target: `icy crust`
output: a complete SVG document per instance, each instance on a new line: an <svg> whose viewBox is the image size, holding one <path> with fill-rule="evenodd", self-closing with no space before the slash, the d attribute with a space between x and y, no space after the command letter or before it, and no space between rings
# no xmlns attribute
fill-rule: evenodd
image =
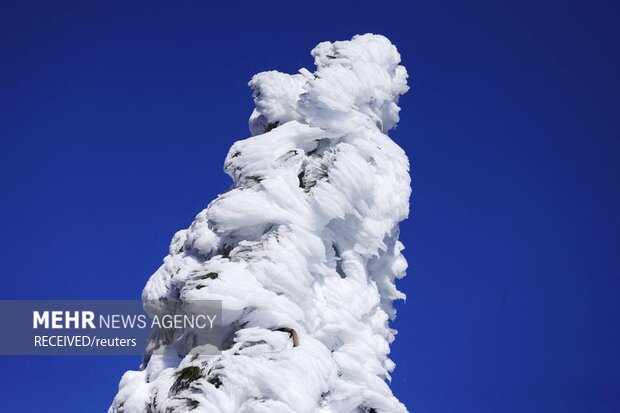
<svg viewBox="0 0 620 413"><path fill-rule="evenodd" d="M179 231L172 240L169 254L143 290L143 300L222 300L229 339L221 355L178 358L180 344L155 333L141 371L125 373L110 412L280 412L321 413L406 412L406 408L392 394L386 382L395 366L388 356L395 333L387 323L396 316L391 302L405 296L396 289L394 280L405 275L406 263L398 237L398 223L408 216L410 190L409 163L404 151L385 134L398 123L398 96L407 91L407 75L396 49L385 37L368 34L346 41L320 44L312 51L317 69L313 74L304 69L294 75L272 72L258 73L251 81L256 107L249 121L253 137L234 143L225 161L225 171L233 179L235 187L212 202L186 230ZM163 349L165 355L150 355L154 348Z"/></svg>

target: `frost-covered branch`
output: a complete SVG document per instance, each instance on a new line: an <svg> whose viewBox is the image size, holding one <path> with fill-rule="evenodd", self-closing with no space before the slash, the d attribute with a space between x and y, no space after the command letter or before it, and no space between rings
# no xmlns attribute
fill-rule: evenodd
<svg viewBox="0 0 620 413"><path fill-rule="evenodd" d="M395 315L393 300L405 297L395 288L395 279L403 277L407 266L398 237L398 223L408 216L410 190L409 163L404 151L385 134L399 122L398 97L407 91L407 74L396 48L384 37L367 34L348 41L320 44L312 51L317 69L313 74L304 68L294 75L272 72L258 73L251 81L256 107L249 121L253 137L234 144L225 161L225 171L234 180L234 188L214 200L187 229L176 233L162 267L149 279L142 296L145 302L176 300L222 300L227 344L220 355L178 357L177 344L155 334L142 369L125 373L110 411L119 413L170 412L317 413L403 412L407 410L392 394L386 381L394 366L388 355L395 332L387 324ZM152 355L156 347L164 354Z"/></svg>

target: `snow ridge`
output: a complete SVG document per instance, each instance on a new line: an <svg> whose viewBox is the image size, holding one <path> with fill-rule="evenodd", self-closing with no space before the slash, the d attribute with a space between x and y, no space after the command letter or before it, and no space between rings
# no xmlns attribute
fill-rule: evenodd
<svg viewBox="0 0 620 413"><path fill-rule="evenodd" d="M225 169L235 186L199 213L189 228L176 233L162 266L152 275L143 292L143 301L192 300L221 300L230 343L219 355L178 357L178 344L154 333L141 370L126 372L109 413L179 412L316 413L406 412L406 407L394 397L387 383L395 364L387 357L396 332L388 326L395 313L392 302L405 296L395 288L395 280L404 276L407 265L398 236L398 223L408 216L410 191L409 163L404 151L385 134L399 122L398 97L407 91L407 73L396 49L384 36L365 34L346 41L320 43L312 52L317 69L314 74L303 68L294 76L274 71L256 74L250 82L256 107L249 120L253 137L234 143L225 161ZM151 353L158 347L164 355Z"/></svg>

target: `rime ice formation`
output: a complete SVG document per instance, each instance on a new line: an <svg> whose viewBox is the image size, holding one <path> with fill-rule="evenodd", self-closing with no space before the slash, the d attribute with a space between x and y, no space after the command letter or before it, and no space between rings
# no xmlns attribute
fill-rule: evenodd
<svg viewBox="0 0 620 413"><path fill-rule="evenodd" d="M179 358L175 346L164 338L148 347L143 369L125 373L110 412L123 413L165 412L320 413L407 412L406 408L392 394L387 383L394 365L388 356L395 333L387 323L396 316L392 302L405 296L395 288L395 279L403 277L407 266L398 237L398 223L408 216L410 190L409 163L404 151L385 134L399 122L398 97L408 90L406 72L396 48L383 36L366 34L348 41L320 43L312 52L317 69L314 74L303 68L294 76L273 71L256 74L250 82L256 106L250 118L251 138L234 143L225 161L225 171L234 180L234 187L199 213L189 228L176 233L163 264L149 280L143 292L143 300L223 300L223 321L230 333L230 344L220 355ZM166 355L151 355L152 348L159 345Z"/></svg>

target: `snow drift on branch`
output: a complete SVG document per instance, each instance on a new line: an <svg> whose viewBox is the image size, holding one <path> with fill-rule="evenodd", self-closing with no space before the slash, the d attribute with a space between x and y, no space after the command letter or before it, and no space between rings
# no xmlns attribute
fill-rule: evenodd
<svg viewBox="0 0 620 413"><path fill-rule="evenodd" d="M387 323L396 316L391 302L405 296L395 288L395 279L404 276L407 266L398 237L398 223L408 216L410 185L406 153L385 134L399 122L398 97L407 91L407 74L396 48L385 37L367 34L348 41L320 43L312 52L317 69L314 74L303 68L294 76L273 71L256 74L250 82L256 106L249 123L253 137L234 144L225 161L225 171L234 180L234 187L199 213L190 227L175 234L163 266L147 281L142 300L223 300L223 320L229 334L227 346L218 356L179 357L179 343L155 334L141 370L126 372L110 411L119 413L168 412L321 413L403 412L407 410L392 394L387 383L394 366L388 355L395 333ZM156 347L165 354L152 355Z"/></svg>

